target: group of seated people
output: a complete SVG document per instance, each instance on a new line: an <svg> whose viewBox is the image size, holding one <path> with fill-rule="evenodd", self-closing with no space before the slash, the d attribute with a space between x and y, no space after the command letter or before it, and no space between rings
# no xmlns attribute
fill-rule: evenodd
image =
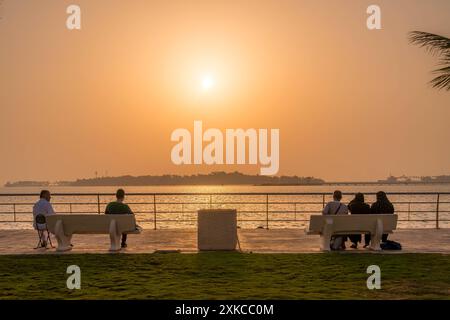
<svg viewBox="0 0 450 320"><path fill-rule="evenodd" d="M50 202L51 198L51 193L47 190L42 190L40 193L40 199L34 204L33 209L33 225L34 229L39 230L43 232L48 232L46 224L40 224L36 223L36 215L42 215L46 216L56 214ZM124 203L125 195L125 191L122 189L118 189L116 193L116 201L109 202L105 210L105 214L133 214L133 213L129 206ZM127 248L127 234L122 234L121 243L122 248ZM41 242L42 247L46 247L47 245L45 240ZM44 239L48 239L45 236Z"/></svg>
<svg viewBox="0 0 450 320"><path fill-rule="evenodd" d="M357 193L354 199L350 201L348 205L341 202L342 198L342 191L336 190L333 194L333 200L326 205L322 211L323 215L337 215L358 214L394 214L394 207L387 197L386 193L382 191L376 192L376 201L371 205L365 203L364 194L362 193ZM348 237L352 243L351 248L356 249L362 240L361 234L352 234L354 235L342 236L333 236L331 242L331 248L334 250L345 250L346 248L345 243ZM371 234L365 234L364 241L364 248L370 245ZM382 238L382 242L386 242L389 234L383 234Z"/></svg>
<svg viewBox="0 0 450 320"><path fill-rule="evenodd" d="M341 202L342 198L342 191L336 190L333 194L333 200L326 205L323 210L323 215L338 215L357 214L385 214L394 213L394 208L391 202L389 201L385 192L379 191L376 195L376 201L371 206L365 202L363 193L357 193L352 201L347 205ZM46 190L42 190L40 194L40 199L34 204L33 211L33 225L35 229L40 230L44 232L48 232L45 224L36 224L36 215L42 215L47 216L55 213L50 202L51 196L50 191ZM124 203L125 193L124 189L118 189L116 193L116 201L110 202L106 207L105 214L134 214L129 206ZM332 236L331 248L335 250L343 250L348 237L352 243L351 248L356 249L362 240L361 234L355 234L344 236ZM122 233L121 246L123 248L127 247L127 235ZM370 244L371 234L365 234L364 241L364 248ZM382 242L386 242L388 235L383 233ZM46 247L45 241L43 241L41 246Z"/></svg>

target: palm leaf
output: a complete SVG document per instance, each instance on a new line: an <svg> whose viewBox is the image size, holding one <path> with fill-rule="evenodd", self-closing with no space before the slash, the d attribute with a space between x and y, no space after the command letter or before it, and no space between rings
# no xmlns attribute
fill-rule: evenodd
<svg viewBox="0 0 450 320"><path fill-rule="evenodd" d="M420 31L414 31L409 33L409 39L410 43L414 44L426 49L431 54L439 56L439 63L442 67L433 71L436 76L430 83L433 88L450 90L450 39L443 36L438 35Z"/></svg>

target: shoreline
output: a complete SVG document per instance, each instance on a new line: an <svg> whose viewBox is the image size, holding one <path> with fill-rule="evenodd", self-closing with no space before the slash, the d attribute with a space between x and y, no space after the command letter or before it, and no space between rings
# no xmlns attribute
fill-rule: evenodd
<svg viewBox="0 0 450 320"><path fill-rule="evenodd" d="M171 187L182 186L189 187L193 186L198 187L207 186L211 187L234 186L265 187L270 186L268 187L299 186L303 187L314 186L353 186L351 185L360 186L369 186L373 185L384 186L403 186L444 185L450 185L450 181L448 182L401 182L395 183L373 182L329 182L323 183L301 184L292 184L288 183L280 184L253 184L249 183L235 184L91 184L80 185L74 184L75 185L60 184L38 185L4 185L3 188L24 188L47 187L72 187L76 188L81 187L115 187L119 186L130 187L165 187L163 186Z"/></svg>

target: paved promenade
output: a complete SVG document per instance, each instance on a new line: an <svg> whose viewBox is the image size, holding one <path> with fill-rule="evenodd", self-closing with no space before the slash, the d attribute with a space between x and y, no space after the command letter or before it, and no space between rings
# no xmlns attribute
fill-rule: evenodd
<svg viewBox="0 0 450 320"><path fill-rule="evenodd" d="M242 252L266 253L319 253L319 237L305 235L304 230L296 229L274 229L270 230L260 229L240 229L238 233ZM128 248L120 252L127 253L151 253L157 250L179 250L186 253L197 253L197 235L195 229L162 229L160 230L145 230L139 235L129 235ZM450 254L450 229L401 229L390 235L390 239L401 243L404 250L400 251L390 251L390 253L439 253ZM37 243L37 233L33 230L0 230L0 254L56 254L55 249L33 249ZM108 253L109 243L109 235L74 235L72 240L73 250L68 253ZM357 250L349 248L348 242L346 252L373 252L367 249L359 248ZM55 246L57 241L53 236Z"/></svg>

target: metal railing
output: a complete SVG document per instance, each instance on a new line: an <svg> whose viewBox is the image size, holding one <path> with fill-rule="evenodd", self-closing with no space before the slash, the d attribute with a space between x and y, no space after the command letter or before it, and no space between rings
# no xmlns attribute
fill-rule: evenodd
<svg viewBox="0 0 450 320"><path fill-rule="evenodd" d="M291 223L308 222L310 214L320 214L327 201L331 200L332 194L328 193L127 193L127 203L136 215L138 222L152 223L154 230L160 225L168 226L174 223L188 223L195 224L197 210L208 208L238 208L238 223L259 223L259 227L268 228L281 223L288 227ZM399 222L418 222L433 223L436 229L440 228L440 223L450 223L450 193L416 192L397 192L388 194L399 216ZM114 199L114 193L54 193L52 203L57 213L80 214L102 213L108 202ZM0 223L32 223L32 207L38 195L34 194L0 194ZM365 193L366 197L375 199L375 193ZM344 197L354 196L354 193L343 193ZM20 219L26 215L29 219ZM72 198L71 202L66 198Z"/></svg>

